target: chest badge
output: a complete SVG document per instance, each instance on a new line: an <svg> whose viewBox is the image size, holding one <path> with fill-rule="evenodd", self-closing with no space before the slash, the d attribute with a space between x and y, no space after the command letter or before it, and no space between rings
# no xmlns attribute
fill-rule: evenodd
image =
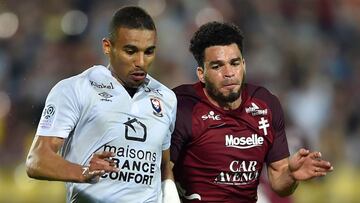
<svg viewBox="0 0 360 203"><path fill-rule="evenodd" d="M153 110L153 114L159 117L163 117L162 109L161 104L161 102L156 98L150 98L151 103Z"/></svg>
<svg viewBox="0 0 360 203"><path fill-rule="evenodd" d="M267 128L271 126L270 125L267 119L264 119L264 117L261 117L261 120L258 122L259 124L258 128L261 130L262 128L264 135L266 135L268 134Z"/></svg>

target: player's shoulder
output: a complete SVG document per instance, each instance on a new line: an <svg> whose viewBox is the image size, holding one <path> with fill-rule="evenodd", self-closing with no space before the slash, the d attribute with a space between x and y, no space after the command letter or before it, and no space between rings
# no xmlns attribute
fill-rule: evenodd
<svg viewBox="0 0 360 203"><path fill-rule="evenodd" d="M262 86L251 84L246 83L243 90L246 91L246 95L251 99L255 98L256 99L261 100L271 106L275 105L279 105L279 102L278 97L269 90L266 88Z"/></svg>
<svg viewBox="0 0 360 203"><path fill-rule="evenodd" d="M178 100L178 109L183 109L181 110L186 111L188 109L192 109L195 105L201 101L201 97L199 96L199 92L201 88L200 85L202 84L198 83L194 83L196 84L183 84L174 88L173 89L174 93L175 93Z"/></svg>
<svg viewBox="0 0 360 203"><path fill-rule="evenodd" d="M102 65L94 65L83 72L79 75L86 75L86 76L94 79L103 77L107 77L112 74L111 73L110 70L106 67Z"/></svg>
<svg viewBox="0 0 360 203"><path fill-rule="evenodd" d="M174 91L176 95L182 96L180 95L186 96L184 95L192 96L190 95L195 96L196 96L196 91L194 87L194 84L183 84L178 86L174 88L173 87L173 91Z"/></svg>
<svg viewBox="0 0 360 203"><path fill-rule="evenodd" d="M271 91L266 88L262 86L251 84L246 83L244 86L244 89L247 93L249 97L262 98L272 97L276 97Z"/></svg>
<svg viewBox="0 0 360 203"><path fill-rule="evenodd" d="M109 72L106 67L99 65L95 65L78 74L64 79L59 81L53 88L56 91L66 90L67 91L72 91L80 93L84 91L85 89L84 87L88 86L88 84L92 84L97 82L96 81L97 79L106 77L109 73L107 72Z"/></svg>

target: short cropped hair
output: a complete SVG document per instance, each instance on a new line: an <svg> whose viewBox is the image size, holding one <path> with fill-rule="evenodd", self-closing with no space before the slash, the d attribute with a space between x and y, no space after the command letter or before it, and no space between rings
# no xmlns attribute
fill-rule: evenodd
<svg viewBox="0 0 360 203"><path fill-rule="evenodd" d="M213 21L215 22L210 22L203 25L195 32L191 40L189 49L192 54L197 62L199 67L203 67L204 61L204 55L205 49L211 46L224 45L229 45L233 43L236 43L242 54L243 52L243 36L242 32L239 27L233 24L217 22Z"/></svg>
<svg viewBox="0 0 360 203"><path fill-rule="evenodd" d="M116 11L114 14L110 23L109 30L109 37L111 41L114 41L117 37L117 32L119 28L139 29L152 30L156 31L155 23L154 22L151 16L143 9L139 7L133 6L126 6L128 7L123 7Z"/></svg>

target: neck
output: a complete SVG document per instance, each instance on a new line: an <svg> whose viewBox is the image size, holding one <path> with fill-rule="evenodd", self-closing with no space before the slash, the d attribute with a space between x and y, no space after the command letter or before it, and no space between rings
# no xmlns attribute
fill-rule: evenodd
<svg viewBox="0 0 360 203"><path fill-rule="evenodd" d="M218 101L211 97L207 92L205 88L203 88L203 90L207 98L210 102L211 103L217 107L218 107L224 110L234 110L240 107L242 99L241 98L241 94L239 98L232 102L226 102Z"/></svg>
<svg viewBox="0 0 360 203"><path fill-rule="evenodd" d="M127 91L131 98L132 97L133 97L137 91L137 88L133 88L127 87L124 86L125 90Z"/></svg>

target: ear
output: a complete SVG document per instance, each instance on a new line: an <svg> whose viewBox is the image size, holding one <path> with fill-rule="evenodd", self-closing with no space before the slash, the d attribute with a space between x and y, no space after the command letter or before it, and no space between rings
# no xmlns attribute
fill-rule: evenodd
<svg viewBox="0 0 360 203"><path fill-rule="evenodd" d="M197 67L196 71L197 75L197 76L200 82L201 81L202 83L206 83L205 82L204 76L205 78L204 68L202 67Z"/></svg>
<svg viewBox="0 0 360 203"><path fill-rule="evenodd" d="M103 50L104 54L108 55L110 53L111 47L111 43L109 39L107 38L103 38L102 43Z"/></svg>
<svg viewBox="0 0 360 203"><path fill-rule="evenodd" d="M244 71L245 74L246 72L246 63L244 57L242 60Z"/></svg>

